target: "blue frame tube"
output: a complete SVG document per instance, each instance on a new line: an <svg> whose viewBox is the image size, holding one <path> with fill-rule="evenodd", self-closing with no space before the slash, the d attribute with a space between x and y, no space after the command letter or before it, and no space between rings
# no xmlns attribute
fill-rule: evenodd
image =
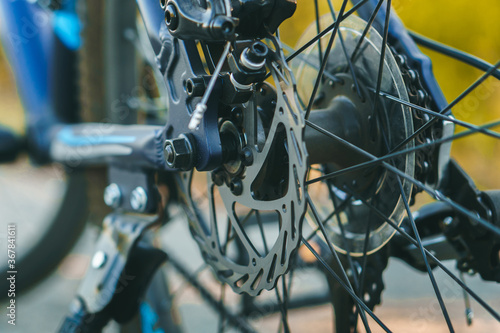
<svg viewBox="0 0 500 333"><path fill-rule="evenodd" d="M55 39L50 20L50 14L42 9L39 5L22 0L15 1L0 1L0 29L4 50L14 73L18 91L26 113L26 123L28 138L36 159L45 160L50 142L48 132L57 121L55 114L51 97L52 78L50 74L52 70L52 60Z"/></svg>

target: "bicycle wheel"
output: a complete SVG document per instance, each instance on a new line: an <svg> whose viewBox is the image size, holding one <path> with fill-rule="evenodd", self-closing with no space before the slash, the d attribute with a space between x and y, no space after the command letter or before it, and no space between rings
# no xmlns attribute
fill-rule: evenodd
<svg viewBox="0 0 500 333"><path fill-rule="evenodd" d="M26 153L18 154L25 148L22 143L13 156L17 156L16 161L0 164L0 194L2 202L0 206L0 248L2 249L0 257L0 300L8 297L10 287L8 271L16 271L16 294L24 293L52 272L76 242L86 220L87 212L84 175L79 170L69 170L55 164L41 166L35 166ZM17 99L17 93L14 88L14 81L8 79L10 73L7 72L2 53L0 57L2 64L2 99L4 103L2 109L2 124L8 123L9 127L15 128L22 133L18 134L20 138L30 122L34 123L33 119L23 119L21 103ZM55 80L54 85L64 97L64 101L59 101L54 106L56 113L67 107L74 108L76 97L75 84ZM63 54L70 59L75 55L60 43L53 44L55 55ZM8 241L8 225L15 225L15 245ZM8 260L13 258L7 252L9 244L15 246L15 266L10 266ZM69 61L60 63L62 67L69 65L68 71L73 71ZM31 18L27 17L26 22L30 23ZM2 126L2 132L7 129Z"/></svg>
<svg viewBox="0 0 500 333"><path fill-rule="evenodd" d="M391 1L355 1L349 8L344 0L336 11L330 1L316 1L298 9L296 15L303 33L295 48L285 45L284 31L294 30L292 23L282 30L281 40L275 35L263 40L272 56L267 58L268 81L256 84L251 101L243 106L243 121L238 108L219 117L221 135L235 134L243 153L233 161L207 174L195 172L181 173L178 180L190 221L190 229L206 264L212 267L217 279L230 287L237 293L245 293L241 316L254 318L278 312L278 330L295 331L287 309L295 307L292 280L297 268L311 266L325 270L331 297L319 301L334 303L337 332L348 332L363 327L366 331L391 330L391 325L372 311L380 303L384 284L382 275L390 257L398 257L411 266L426 273L436 297L437 311L442 313L441 329L453 330L464 323L449 313L435 275L439 269L449 276L493 318L495 326L500 318L498 311L475 293L458 277L462 272L479 273L484 280L499 281L499 235L498 192L481 192L449 157L449 142L470 134L483 134L491 148L498 145L499 133L492 130L499 122L488 122L481 126L455 118L448 113L490 75L498 78L499 63L492 65L480 61L474 63L486 73L449 104L445 101L427 61L422 58L403 26L391 19ZM422 198L422 190L438 202L421 209L420 216L413 214L410 207ZM223 312L221 321L251 332L230 314ZM453 273L442 263L443 259L456 259L459 273ZM454 125L467 128L466 132L454 134ZM224 304L225 292L220 291L218 303ZM498 118L498 111L491 111L490 118ZM485 246L480 250L473 250L480 242ZM435 244L447 246L446 250L435 248ZM471 193L469 200L459 193ZM297 304L312 305L313 300ZM458 238L464 247L454 243Z"/></svg>

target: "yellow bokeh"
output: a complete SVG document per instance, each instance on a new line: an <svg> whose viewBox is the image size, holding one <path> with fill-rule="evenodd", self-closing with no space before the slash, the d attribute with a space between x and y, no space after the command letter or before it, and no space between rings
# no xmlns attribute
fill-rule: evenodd
<svg viewBox="0 0 500 333"><path fill-rule="evenodd" d="M491 63L496 63L500 58L500 19L500 1L490 0L474 2L463 0L452 1L446 0L393 0L392 6L407 28L421 34L474 55ZM459 163L474 179L480 188L500 189L500 141L483 135L474 135L473 137L459 140L452 145L452 155ZM500 81L490 78L455 107L452 111L457 119L480 125L500 119ZM448 102L452 101L465 89L484 73L481 71L432 51L421 49L432 59L435 76ZM315 22L315 8L313 0L298 0L296 15L284 23L280 29L280 36L289 45L295 46L302 33L307 27ZM328 1L318 0L320 15L330 14ZM334 7L338 13L343 2L333 0ZM464 129L457 127L456 132ZM348 5L346 10L352 7Z"/></svg>

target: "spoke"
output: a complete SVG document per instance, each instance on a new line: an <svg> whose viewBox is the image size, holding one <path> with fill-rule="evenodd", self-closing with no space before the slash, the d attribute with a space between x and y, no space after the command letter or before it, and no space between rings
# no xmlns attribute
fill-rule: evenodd
<svg viewBox="0 0 500 333"><path fill-rule="evenodd" d="M377 110L378 99L379 100L378 96L380 92L382 79L385 60L385 55L388 36L389 21L390 17L391 4L391 0L387 0L386 13L384 28L384 32L383 39L381 47L381 52L379 62L377 81L376 88L376 93L374 97L372 112L375 113Z"/></svg>
<svg viewBox="0 0 500 333"><path fill-rule="evenodd" d="M448 198L438 191L433 189L396 168L386 162L382 162L382 165L388 170L406 179L429 194L437 200L445 202L458 212L466 216L480 224L485 228L495 233L495 234L500 235L500 228L479 217L462 206ZM306 120L306 124L325 134L334 139L347 148L354 150L368 158L373 160L377 160L377 157L347 141L334 134L327 131Z"/></svg>
<svg viewBox="0 0 500 333"><path fill-rule="evenodd" d="M454 48L436 41L429 38L416 33L412 31L408 31L409 34L416 43L420 45L455 59L465 63L471 66L481 70L486 71L493 66L493 65L479 58L460 50ZM495 70L491 75L500 80L500 70Z"/></svg>
<svg viewBox="0 0 500 333"><path fill-rule="evenodd" d="M496 319L500 322L500 315L480 297L466 285L454 274L439 260L435 256L435 255L428 250L423 248L427 257L433 261L437 265L451 278L462 288L480 304L486 310ZM355 194L352 190L348 188L344 188L346 192L347 192L354 196L361 201L377 215L383 219L409 242L418 248L418 242L412 237L394 221L388 217L359 194Z"/></svg>
<svg viewBox="0 0 500 333"><path fill-rule="evenodd" d="M367 2L369 1L367 0L363 0L356 5L351 8L345 15L340 15L340 18L325 29L319 34L315 37L313 38L302 46L296 51L285 59L288 62L294 59L295 57L303 52L312 45L319 39L320 39L329 32L333 30L339 24L345 19L351 15Z"/></svg>
<svg viewBox="0 0 500 333"><path fill-rule="evenodd" d="M472 135L479 132L475 130L469 130L454 135L449 137L440 139L427 143L415 146L407 149L392 153L388 154L370 161L365 162L349 167L336 171L330 173L307 181L305 185L309 185L317 182L335 178L348 173L365 168L375 166L380 164L384 161L392 159L396 157L404 155L433 146L452 141ZM496 121L479 127L479 128L484 129L494 128L495 127L500 126L500 121ZM323 128L320 132L324 132Z"/></svg>
<svg viewBox="0 0 500 333"><path fill-rule="evenodd" d="M303 243L316 258L318 261L329 273L350 295L354 300L354 301L362 307L364 311L366 311L379 326L387 332L391 332L389 328L378 318L354 292L351 288L349 288L327 263L324 261L318 253L310 244L306 239L302 238Z"/></svg>
<svg viewBox="0 0 500 333"><path fill-rule="evenodd" d="M286 275L284 275L281 277L282 285L283 300L284 306L284 310L285 316L284 320L286 323L285 329L285 333L289 333L288 318L288 293L286 281Z"/></svg>
<svg viewBox="0 0 500 333"><path fill-rule="evenodd" d="M225 321L226 321L225 317L225 313L223 311L219 313L219 325L218 329L219 333L220 333L224 332L225 326ZM227 286L223 283L221 283L220 297L219 301L220 305L221 308L225 308L225 286Z"/></svg>
<svg viewBox="0 0 500 333"><path fill-rule="evenodd" d="M358 96L361 100L362 101L364 101L364 96L362 96L361 92L356 75L354 69L352 62L347 52L342 34L339 28L338 34L342 49L347 62L348 62L348 66L351 73L356 91ZM333 21L336 22L337 20L333 6L331 2L331 0L327 0Z"/></svg>
<svg viewBox="0 0 500 333"><path fill-rule="evenodd" d="M320 230L331 253L340 269L342 276L353 293L355 293L354 288L353 288L337 253L328 239L328 236L324 227L321 223L318 213L315 206L310 197L308 192L305 193L307 202L313 214L314 219ZM359 311L365 328L369 332L371 332L367 321L365 311ZM356 304L356 309L361 310L358 305L360 304ZM353 271L353 276L355 274ZM354 267L351 268L354 269Z"/></svg>
<svg viewBox="0 0 500 333"><path fill-rule="evenodd" d="M187 283L194 287L200 294L203 300L217 312L223 312L228 324L237 329L241 332L256 332L249 324L244 318L233 313L226 308L221 306L220 302L213 296L211 292L204 287L203 284L198 281L197 277L188 272L185 267L185 263L179 261L173 256L169 255L168 261L173 267L178 272L183 276Z"/></svg>
<svg viewBox="0 0 500 333"><path fill-rule="evenodd" d="M321 31L320 26L320 18L319 11L318 0L314 0L315 10L316 22L316 26L317 34L319 35ZM317 44L319 52L319 61L320 67L322 64L323 58L323 55L321 43L321 39L317 39Z"/></svg>
<svg viewBox="0 0 500 333"><path fill-rule="evenodd" d="M339 29L340 23L337 21L330 37L321 66L316 79L312 93L310 97L308 105L305 116L305 119L308 119L310 113L315 100L316 95L320 85L328 60L333 44L336 34ZM341 16L343 15L345 8L347 4L347 0L344 0L341 8L339 14Z"/></svg>
<svg viewBox="0 0 500 333"><path fill-rule="evenodd" d="M445 115L414 104L410 102L408 102L384 92L379 92L379 95L387 99L394 101L398 103L409 107L415 110L419 110L435 117L443 120L452 122L458 125L481 133L495 138L500 139L500 134L466 122L459 120L455 118L450 115Z"/></svg>
<svg viewBox="0 0 500 333"><path fill-rule="evenodd" d="M276 295L281 314L281 322L280 327L282 327L283 328L285 333L289 333L290 329L288 325L287 316L287 311L285 307L285 305L277 287L274 288ZM283 279L283 276L280 278ZM279 331L281 331L280 328Z"/></svg>
<svg viewBox="0 0 500 333"><path fill-rule="evenodd" d="M500 66L500 60L495 65L491 67L488 71L479 78L463 92L442 110L438 113L443 114L447 114L451 109L453 107L469 94L490 76L491 76L494 71ZM397 151L398 150L406 145L421 133L427 129L435 123L439 118L433 118L423 125L410 136L403 141L394 148L391 152Z"/></svg>
<svg viewBox="0 0 500 333"><path fill-rule="evenodd" d="M421 253L428 275L437 298L442 312L450 332L454 332L454 330L447 310L445 305L440 291L436 281L434 275L428 262L426 254L424 250L420 236L413 217L402 183L400 177L397 177L398 185L409 220L414 234L417 241L418 247Z"/></svg>
<svg viewBox="0 0 500 333"><path fill-rule="evenodd" d="M269 250L267 242L265 236L263 225L259 211L255 210L255 214L259 228L260 232L263 241L266 257L269 253Z"/></svg>
<svg viewBox="0 0 500 333"><path fill-rule="evenodd" d="M351 61L354 62L357 60L357 56L360 48L362 44L376 17L380 8L384 1L385 0L379 0L379 1L370 18L353 52L351 56Z"/></svg>
<svg viewBox="0 0 500 333"><path fill-rule="evenodd" d="M348 206L348 204L350 200L352 197L352 195L349 195L337 208L338 211L339 209L339 213L344 211ZM319 230L320 232L320 227L318 226L317 228L312 231L310 235L306 238L304 238L308 241L310 241L315 235ZM323 225L335 215L335 211L331 212L326 219L323 221Z"/></svg>

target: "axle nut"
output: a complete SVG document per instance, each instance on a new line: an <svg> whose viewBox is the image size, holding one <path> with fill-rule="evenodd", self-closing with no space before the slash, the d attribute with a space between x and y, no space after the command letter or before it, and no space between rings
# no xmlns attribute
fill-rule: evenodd
<svg viewBox="0 0 500 333"><path fill-rule="evenodd" d="M194 166L194 152L192 144L188 137L186 135L182 135L177 138L165 141L164 150L164 154L166 163L168 167L177 169L186 170L191 170Z"/></svg>

